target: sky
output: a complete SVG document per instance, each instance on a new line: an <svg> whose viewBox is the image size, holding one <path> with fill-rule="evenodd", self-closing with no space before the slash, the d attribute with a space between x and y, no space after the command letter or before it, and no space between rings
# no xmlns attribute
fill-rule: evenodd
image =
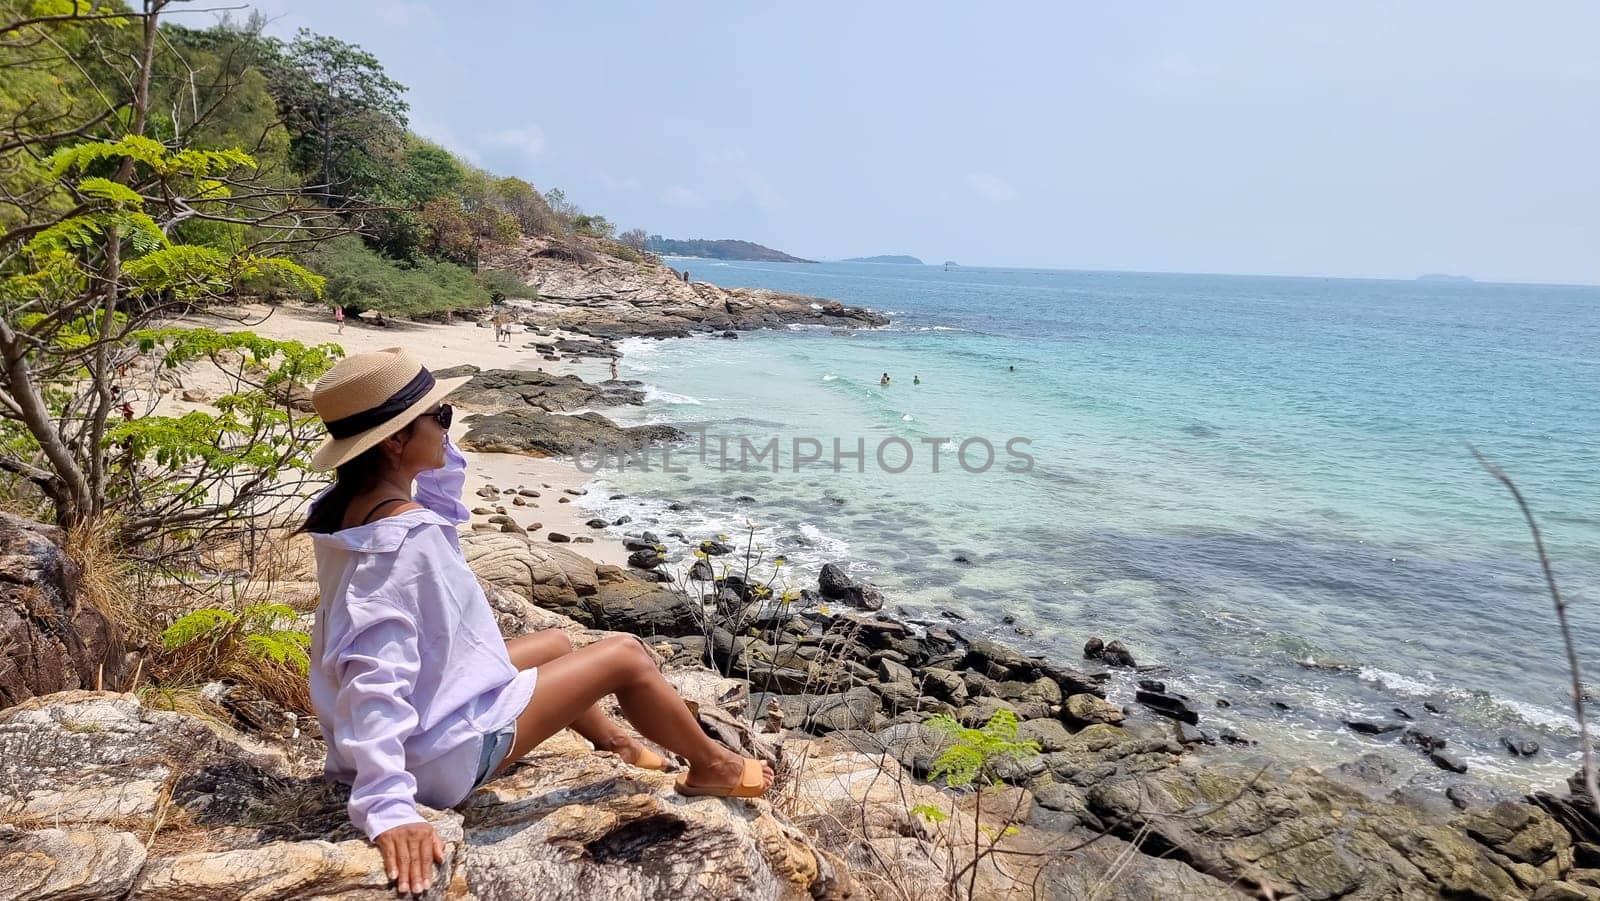
<svg viewBox="0 0 1600 901"><path fill-rule="evenodd" d="M678 238L743 238L816 260L896 252L972 265L1403 278L1443 272L1495 280L1600 284L1600 3L1322 2L775 3L449 2L429 0L259 0L277 36L304 26L368 48L409 91L412 128L493 172L520 176L618 224Z"/></svg>

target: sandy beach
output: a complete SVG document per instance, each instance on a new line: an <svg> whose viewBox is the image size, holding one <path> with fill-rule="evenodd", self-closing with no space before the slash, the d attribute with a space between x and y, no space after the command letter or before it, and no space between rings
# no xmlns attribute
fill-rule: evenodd
<svg viewBox="0 0 1600 901"><path fill-rule="evenodd" d="M450 325L395 321L379 326L350 318L340 335L330 315L305 307L247 305L229 317L198 315L185 320L184 325L209 327L226 332L245 330L276 340L294 340L309 344L332 343L342 346L346 355L402 346L436 370L468 364L483 369L522 369L576 375L590 382L607 378L607 364L599 359L547 361L539 350L527 347L532 341L547 344L571 336L556 330L543 337L516 325L511 343L497 345L490 330L464 320ZM570 492L586 490L589 478L566 460L499 453L464 452L469 464L464 501L472 510L504 508L504 512L538 540L556 532L570 538L591 537L592 543L580 541L565 546L597 562L624 565L627 554L617 537L584 524L594 516L583 508L582 496ZM178 375L184 389L213 396L226 389L222 376L210 365L192 365ZM168 391L150 404L151 411L174 416L206 406L204 401L184 401L180 391ZM457 442L466 431L471 412L462 411L450 429ZM492 502L478 493L484 485L494 485L501 499ZM516 495L518 488L539 492L539 497ZM482 523L488 514L474 515L473 523Z"/></svg>

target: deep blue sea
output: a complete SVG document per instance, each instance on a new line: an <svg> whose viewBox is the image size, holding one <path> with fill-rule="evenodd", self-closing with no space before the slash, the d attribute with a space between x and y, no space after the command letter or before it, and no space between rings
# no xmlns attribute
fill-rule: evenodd
<svg viewBox="0 0 1600 901"><path fill-rule="evenodd" d="M699 537L754 527L765 554L787 554L793 585L812 585L821 562L834 559L886 589L891 609L1007 640L1026 650L1076 662L1089 636L1123 639L1141 663L1166 664L1169 685L1195 699L1208 728L1226 727L1321 764L1376 750L1416 763L1423 780L1436 772L1395 738L1355 736L1343 718L1398 719L1397 706L1445 736L1479 776L1516 785L1551 785L1573 770L1577 745L1562 647L1527 529L1509 494L1472 460L1468 441L1507 469L1534 507L1597 685L1600 670L1600 288L841 264L683 262L697 280L817 295L889 313L892 326L849 334L809 328L625 345L620 374L649 384L647 405L606 415L706 429L670 461L685 472L603 470L600 478L628 498L596 504ZM1498 743L1506 732L1537 738L1547 749L1528 761L1512 758ZM776 437L778 472L765 455L738 471L740 437L758 452ZM834 469L834 439L845 453L865 447L865 472L848 456ZM1121 680L1112 699L1131 702L1131 686Z"/></svg>

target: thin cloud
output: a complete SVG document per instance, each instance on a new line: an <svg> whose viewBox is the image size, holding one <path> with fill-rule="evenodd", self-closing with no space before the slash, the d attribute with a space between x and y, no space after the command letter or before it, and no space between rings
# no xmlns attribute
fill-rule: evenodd
<svg viewBox="0 0 1600 901"><path fill-rule="evenodd" d="M673 185L664 190L661 195L661 199L664 203L674 206L682 207L703 208L707 206L707 202L700 194L680 185Z"/></svg>
<svg viewBox="0 0 1600 901"><path fill-rule="evenodd" d="M545 146L545 136L542 130L536 126L530 125L517 128L507 129L490 136L488 141L491 145L516 149L531 158L541 154Z"/></svg>
<svg viewBox="0 0 1600 901"><path fill-rule="evenodd" d="M978 172L969 174L967 178L968 183L978 195L994 203L1005 203L1014 200L1017 195L1015 188L999 177L991 173Z"/></svg>
<svg viewBox="0 0 1600 901"><path fill-rule="evenodd" d="M631 175L619 177L603 170L596 170L595 175L597 180L609 191L616 193L637 191L642 188L643 184L639 178Z"/></svg>

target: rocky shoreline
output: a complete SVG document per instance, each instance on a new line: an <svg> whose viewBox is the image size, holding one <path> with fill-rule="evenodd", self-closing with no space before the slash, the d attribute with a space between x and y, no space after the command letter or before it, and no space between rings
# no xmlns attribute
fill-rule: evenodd
<svg viewBox="0 0 1600 901"><path fill-rule="evenodd" d="M713 735L778 764L781 782L773 800L748 803L675 797L667 775L636 772L564 735L549 742L454 811L428 811L448 846L445 877L431 897L611 897L869 898L872 881L913 872L933 897L962 861L959 836L989 828L1027 862L983 871L976 897L1591 899L1600 895L1600 822L1582 801L1552 794L1500 799L1466 790L1435 800L1390 791L1382 765L1364 760L1328 773L1186 739L1183 721L1105 700L1106 670L1062 665L942 626L909 624L845 604L872 594L834 579L817 589L817 610L775 613L757 584L726 574L692 595L524 535L472 531L461 542L507 635L558 627L582 645L614 630L642 636ZM342 790L321 780L318 724L231 685L206 686L209 714L162 711L133 695L81 690L82 669L58 672L0 715L0 898L382 897L376 853L344 820ZM950 738L924 721L936 712L979 725L1001 708L1014 711L1039 753L991 760L988 775L1011 787L989 790L983 811L923 781ZM0 559L44 575L37 589L69 609L74 576L54 530L10 521ZM5 609L19 609L31 594L15 581L0 580ZM941 825L910 811L929 804L953 812ZM67 640L52 632L30 639L43 650Z"/></svg>
<svg viewBox="0 0 1600 901"><path fill-rule="evenodd" d="M694 332L720 332L801 325L852 328L882 326L890 321L884 315L831 300L759 289L725 288L703 282L687 281L676 271L658 262L632 262L602 253L581 239L527 238L515 249L500 251L484 260L487 267L510 271L538 291L538 299L509 299L507 305L542 328L555 328L612 340L628 337L685 337Z"/></svg>
<svg viewBox="0 0 1600 901"><path fill-rule="evenodd" d="M831 566L791 604L775 605L749 573L714 575L723 559L737 559L742 549L714 536L689 536L669 526L627 534L631 577L675 582L625 606L589 600L580 592L534 590L528 600L589 626L636 634L650 642L671 666L708 667L739 685L739 713L751 727L899 762L909 776L923 780L948 740L925 721L939 713L976 728L1004 707L1017 715L1020 738L1038 742L1039 754L996 761L991 775L1025 794L1028 812L1017 824L1032 841L1041 832L1075 844L1108 835L1153 860L1183 862L1183 897L1400 897L1444 895L1491 898L1600 897L1600 822L1575 794L1539 792L1525 797L1460 776L1440 788L1411 784L1382 756L1367 755L1321 772L1263 755L1248 736L1207 727L1199 705L1166 686L1160 667L1140 667L1127 647L1093 638L1085 648L1083 668L1028 655L965 630L964 623L902 620L883 612L884 594ZM1442 770L1460 774L1466 767L1422 724L1397 708L1395 721L1350 720L1346 727L1363 734L1393 733ZM1118 668L1137 685L1126 707L1108 701L1107 685ZM1156 866L1157 897L1171 897L1173 871ZM700 558L674 577L662 575L669 560L685 561ZM553 406L542 399L524 402L544 410ZM503 377L481 372L484 386ZM592 528L620 526L596 518Z"/></svg>

